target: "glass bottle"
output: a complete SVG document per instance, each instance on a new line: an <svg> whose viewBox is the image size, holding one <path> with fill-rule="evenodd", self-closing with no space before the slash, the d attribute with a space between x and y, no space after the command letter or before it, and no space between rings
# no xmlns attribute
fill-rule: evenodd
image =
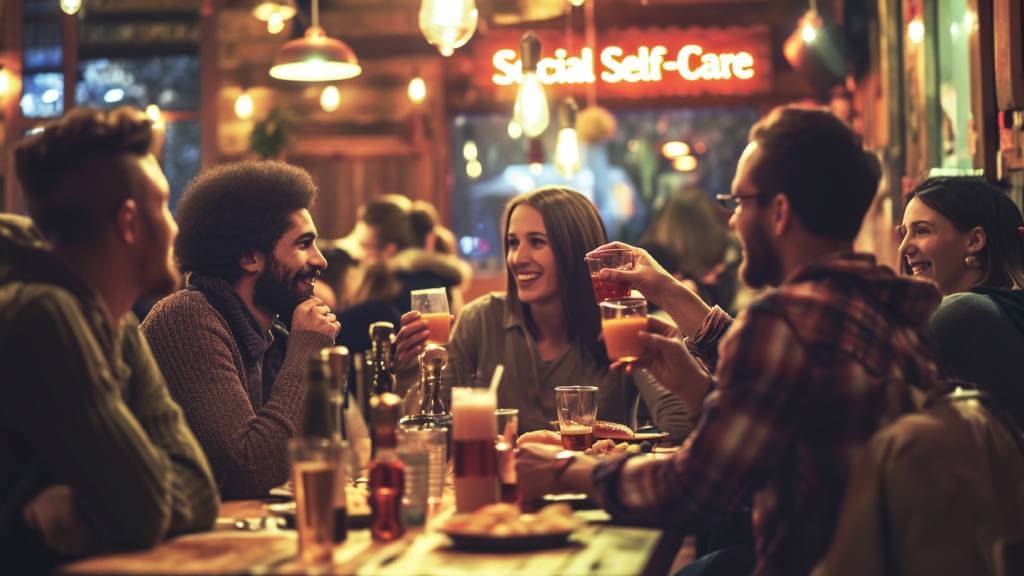
<svg viewBox="0 0 1024 576"><path fill-rule="evenodd" d="M373 397L371 401L372 418L375 434L375 447L376 455L369 468L370 483L371 533L374 540L383 541L391 541L402 537L405 529L402 516L402 503L405 487L405 465L398 459L397 448L398 441L397 434L398 422L401 411L401 398L388 391Z"/></svg>
<svg viewBox="0 0 1024 576"><path fill-rule="evenodd" d="M369 335L371 344L370 355L367 361L370 379L369 388L370 394L377 395L387 392L394 392L395 378L391 368L392 360L392 346L395 337L394 325L389 322L380 321L369 324Z"/></svg>
<svg viewBox="0 0 1024 576"><path fill-rule="evenodd" d="M330 368L322 355L314 355L307 361L306 388L302 434L291 442L290 448L295 496L300 557L304 563L330 562L333 543L344 541L346 536L347 516L344 463L344 448L331 432L330 401Z"/></svg>

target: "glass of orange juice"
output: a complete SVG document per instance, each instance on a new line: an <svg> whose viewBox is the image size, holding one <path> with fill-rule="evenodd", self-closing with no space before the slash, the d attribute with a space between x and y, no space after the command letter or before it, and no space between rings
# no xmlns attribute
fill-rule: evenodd
<svg viewBox="0 0 1024 576"><path fill-rule="evenodd" d="M647 301L642 298L622 298L624 299L608 300L599 303L602 321L602 330L609 358L613 361L632 362L638 360L644 350L639 338L639 333L647 329Z"/></svg>
<svg viewBox="0 0 1024 576"><path fill-rule="evenodd" d="M427 344L446 345L449 339L451 326L451 318L446 288L441 287L411 291L411 309L419 312L424 320L428 323L429 329Z"/></svg>

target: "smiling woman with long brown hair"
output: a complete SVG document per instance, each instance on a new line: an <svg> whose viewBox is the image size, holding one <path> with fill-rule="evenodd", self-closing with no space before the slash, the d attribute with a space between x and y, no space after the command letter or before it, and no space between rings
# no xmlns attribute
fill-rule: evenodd
<svg viewBox="0 0 1024 576"><path fill-rule="evenodd" d="M460 314L449 343L448 385L486 384L497 363L505 366L504 382L498 392L498 407L519 409L520 432L548 428L555 417L554 388L560 385L583 384L599 386L598 419L633 425L637 397L644 399L657 425L677 440L683 437L691 426L682 403L643 370L631 376L609 368L609 361L600 337L600 316L584 259L585 254L606 242L606 232L594 205L580 193L566 188L548 187L517 196L508 203L504 216L507 293L485 295L469 303ZM427 324L415 311L404 316L396 345L396 363L400 369L413 367L427 340ZM400 383L408 385L410 379L408 370Z"/></svg>

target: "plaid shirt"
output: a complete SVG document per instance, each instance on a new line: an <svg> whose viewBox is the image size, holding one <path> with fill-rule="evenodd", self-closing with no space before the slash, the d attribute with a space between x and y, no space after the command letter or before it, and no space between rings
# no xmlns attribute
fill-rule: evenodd
<svg viewBox="0 0 1024 576"><path fill-rule="evenodd" d="M594 475L607 510L617 515L654 515L669 523L694 528L705 518L737 508L753 496L753 516L758 562L756 574L806 575L826 552L836 525L840 505L854 462L872 433L910 408L908 383L927 388L938 381L933 344L926 331L927 320L941 298L934 285L895 275L890 269L878 266L871 256L846 253L827 256L803 268L780 287L758 299L734 321L722 309L714 308L688 347L715 372L714 389L705 400L699 425L672 459L616 459L601 463Z"/></svg>

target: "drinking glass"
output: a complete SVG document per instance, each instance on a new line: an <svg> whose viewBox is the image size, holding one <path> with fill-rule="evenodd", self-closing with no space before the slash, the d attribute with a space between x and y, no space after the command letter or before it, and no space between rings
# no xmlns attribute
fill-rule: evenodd
<svg viewBox="0 0 1024 576"><path fill-rule="evenodd" d="M497 431L495 415L496 395L488 388L454 387L452 391L452 453L457 512L471 512L485 505L497 502L499 494L495 442Z"/></svg>
<svg viewBox="0 0 1024 576"><path fill-rule="evenodd" d="M629 297L632 288L628 282L611 282L600 280L599 273L603 269L634 270L636 263L636 253L629 249L609 249L589 254L585 258L589 271L596 298L598 302Z"/></svg>
<svg viewBox="0 0 1024 576"><path fill-rule="evenodd" d="M638 360L644 350L638 335L647 328L647 301L642 298L626 298L616 300L606 301L599 303L601 314L602 330L608 355L612 361L631 362Z"/></svg>
<svg viewBox="0 0 1024 576"><path fill-rule="evenodd" d="M502 408L494 411L497 427L496 447L498 459L498 472L502 501L513 503L517 502L519 498L515 462L515 449L517 440L518 420L519 409Z"/></svg>
<svg viewBox="0 0 1024 576"><path fill-rule="evenodd" d="M296 438L289 443L296 509L296 528L298 532L299 557L302 562L308 564L322 564L331 562L333 544L340 532L346 528L346 500L344 480L338 482L343 473L343 455L339 444L325 439L307 438Z"/></svg>
<svg viewBox="0 0 1024 576"><path fill-rule="evenodd" d="M451 326L451 319L446 289L441 287L411 291L411 309L419 312L424 320L428 323L429 329L427 344L446 345L449 339Z"/></svg>
<svg viewBox="0 0 1024 576"><path fill-rule="evenodd" d="M555 388L556 407L562 444L566 450L582 451L590 448L593 440L593 427L597 412L597 398L598 388L594 386L560 386Z"/></svg>

